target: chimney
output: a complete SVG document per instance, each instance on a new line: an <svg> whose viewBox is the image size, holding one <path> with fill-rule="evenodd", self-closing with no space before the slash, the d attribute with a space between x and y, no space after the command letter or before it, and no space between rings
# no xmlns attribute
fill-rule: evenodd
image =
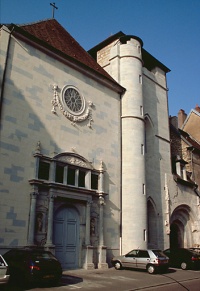
<svg viewBox="0 0 200 291"><path fill-rule="evenodd" d="M200 113L200 107L197 105L196 104L195 110Z"/></svg>
<svg viewBox="0 0 200 291"><path fill-rule="evenodd" d="M183 124L187 117L187 115L183 109L180 109L178 113L178 127L181 128Z"/></svg>
<svg viewBox="0 0 200 291"><path fill-rule="evenodd" d="M172 124L177 130L178 128L178 120L177 116L172 116L171 118L171 115L169 119L171 125Z"/></svg>

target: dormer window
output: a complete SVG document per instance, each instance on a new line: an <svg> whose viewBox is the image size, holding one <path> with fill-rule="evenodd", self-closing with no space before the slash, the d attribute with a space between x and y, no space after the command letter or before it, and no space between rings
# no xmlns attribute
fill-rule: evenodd
<svg viewBox="0 0 200 291"><path fill-rule="evenodd" d="M180 156L177 156L176 159L176 171L177 175L179 175L182 179L187 181L187 177L185 165L188 163L186 162L182 159L181 160Z"/></svg>

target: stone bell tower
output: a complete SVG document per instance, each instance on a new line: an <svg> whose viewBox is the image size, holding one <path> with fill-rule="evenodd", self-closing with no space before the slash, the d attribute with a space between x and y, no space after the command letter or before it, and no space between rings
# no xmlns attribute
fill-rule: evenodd
<svg viewBox="0 0 200 291"><path fill-rule="evenodd" d="M126 90L122 97L121 104L122 141L122 244L122 254L134 248L147 248L147 208L146 201L145 178L145 128L143 110L142 72L142 68L143 64L142 59L142 41L140 38L130 35L125 35L120 38L111 49L110 56L110 73L114 79L120 83Z"/></svg>

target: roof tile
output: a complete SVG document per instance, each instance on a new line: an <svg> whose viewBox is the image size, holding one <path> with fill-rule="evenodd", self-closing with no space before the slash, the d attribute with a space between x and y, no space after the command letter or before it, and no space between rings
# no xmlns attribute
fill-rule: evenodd
<svg viewBox="0 0 200 291"><path fill-rule="evenodd" d="M76 60L106 77L115 82L113 78L88 54L80 45L56 20L52 18L34 23L21 25L19 27L30 34L39 39L47 43L51 46L55 48L66 55Z"/></svg>

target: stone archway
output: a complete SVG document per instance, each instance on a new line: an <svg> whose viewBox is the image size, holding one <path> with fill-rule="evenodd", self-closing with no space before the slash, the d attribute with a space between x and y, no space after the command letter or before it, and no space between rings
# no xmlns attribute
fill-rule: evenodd
<svg viewBox="0 0 200 291"><path fill-rule="evenodd" d="M177 220L173 222L170 227L170 248L180 248L184 246L184 226L181 221Z"/></svg>
<svg viewBox="0 0 200 291"><path fill-rule="evenodd" d="M148 247L151 248L156 248L158 247L157 242L158 242L157 231L158 227L157 226L157 216L154 204L152 200L153 199L149 199L147 203L148 222Z"/></svg>
<svg viewBox="0 0 200 291"><path fill-rule="evenodd" d="M187 205L181 205L174 209L174 210L171 216L170 221L170 246L171 248L184 247L188 247L192 246L191 224L191 208Z"/></svg>

